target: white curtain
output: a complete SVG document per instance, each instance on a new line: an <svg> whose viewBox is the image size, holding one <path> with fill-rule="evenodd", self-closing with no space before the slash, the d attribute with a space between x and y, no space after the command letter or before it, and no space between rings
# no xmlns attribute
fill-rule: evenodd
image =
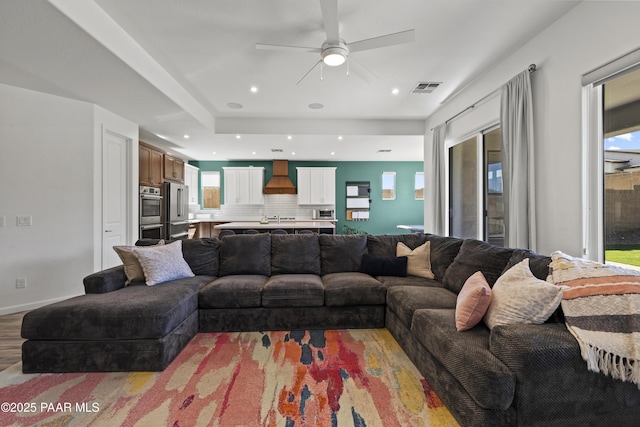
<svg viewBox="0 0 640 427"><path fill-rule="evenodd" d="M435 127L433 133L432 148L431 183L431 193L433 197L430 212L431 210L433 228L432 233L440 235L447 235L445 216L447 212L445 188L446 183L445 150L445 143L447 128L447 124L443 123Z"/></svg>
<svg viewBox="0 0 640 427"><path fill-rule="evenodd" d="M501 131L503 186L503 195L505 226L505 247L536 249L534 172L533 155L533 118L530 73L527 69L513 78L502 87L501 96Z"/></svg>

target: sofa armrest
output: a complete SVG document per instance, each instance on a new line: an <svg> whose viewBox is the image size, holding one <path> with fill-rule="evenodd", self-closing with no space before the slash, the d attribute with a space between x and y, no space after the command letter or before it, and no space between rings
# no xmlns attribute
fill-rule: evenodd
<svg viewBox="0 0 640 427"><path fill-rule="evenodd" d="M105 293L117 290L123 288L125 285L127 278L125 274L123 265L114 267L97 272L85 277L83 280L86 294L90 294Z"/></svg>
<svg viewBox="0 0 640 427"><path fill-rule="evenodd" d="M579 345L563 323L547 323L539 325L525 324L496 326L491 332L490 341L490 351L516 374L515 405L519 422L523 421L522 425L544 423L556 423L560 426L563 421L593 425L606 420L614 420L625 421L626 417L637 416L640 412L640 392L635 384L616 380L603 374L589 371L586 362L581 358Z"/></svg>

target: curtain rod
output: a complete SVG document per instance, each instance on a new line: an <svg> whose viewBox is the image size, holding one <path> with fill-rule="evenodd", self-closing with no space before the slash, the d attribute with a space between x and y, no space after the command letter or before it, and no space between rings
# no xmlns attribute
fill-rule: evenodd
<svg viewBox="0 0 640 427"><path fill-rule="evenodd" d="M454 120L463 114L470 110L474 108L488 99L496 95L501 89L500 87L477 101L456 114L445 121L444 123L447 124ZM536 64L530 64L527 69L529 73L533 73L537 69ZM431 131L435 130L431 127Z"/></svg>

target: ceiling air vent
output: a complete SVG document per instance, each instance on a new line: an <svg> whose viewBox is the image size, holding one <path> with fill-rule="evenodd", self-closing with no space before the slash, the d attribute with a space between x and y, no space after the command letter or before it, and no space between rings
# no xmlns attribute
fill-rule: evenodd
<svg viewBox="0 0 640 427"><path fill-rule="evenodd" d="M422 94L434 92L433 91L443 83L441 82L419 82L414 88L411 92L412 93Z"/></svg>
<svg viewBox="0 0 640 427"><path fill-rule="evenodd" d="M279 148L272 148L271 151L272 152L276 153L280 153L283 152L283 149Z"/></svg>
<svg viewBox="0 0 640 427"><path fill-rule="evenodd" d="M379 153L388 153L392 151L391 149L380 149L376 152Z"/></svg>

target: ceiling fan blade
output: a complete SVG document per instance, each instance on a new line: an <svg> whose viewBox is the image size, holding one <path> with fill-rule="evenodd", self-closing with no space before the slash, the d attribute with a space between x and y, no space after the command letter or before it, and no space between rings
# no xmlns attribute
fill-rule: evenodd
<svg viewBox="0 0 640 427"><path fill-rule="evenodd" d="M371 84L375 80L379 78L378 76L369 70L359 62L350 56L348 59L349 63L349 68L360 78L367 83Z"/></svg>
<svg viewBox="0 0 640 427"><path fill-rule="evenodd" d="M347 44L350 53L384 47L411 42L415 41L415 29L400 32L376 37L355 42Z"/></svg>
<svg viewBox="0 0 640 427"><path fill-rule="evenodd" d="M339 24L338 9L337 0L320 0L320 4L322 13L324 26L327 37L327 42L332 43L337 43L340 41L339 32Z"/></svg>
<svg viewBox="0 0 640 427"><path fill-rule="evenodd" d="M322 49L318 48L297 46L278 45L268 44L256 43L256 49L264 50L287 51L295 51L305 53L320 53Z"/></svg>
<svg viewBox="0 0 640 427"><path fill-rule="evenodd" d="M321 60L320 60L316 62L310 70L305 73L303 77L296 83L296 86L300 84L318 65L323 61Z"/></svg>

